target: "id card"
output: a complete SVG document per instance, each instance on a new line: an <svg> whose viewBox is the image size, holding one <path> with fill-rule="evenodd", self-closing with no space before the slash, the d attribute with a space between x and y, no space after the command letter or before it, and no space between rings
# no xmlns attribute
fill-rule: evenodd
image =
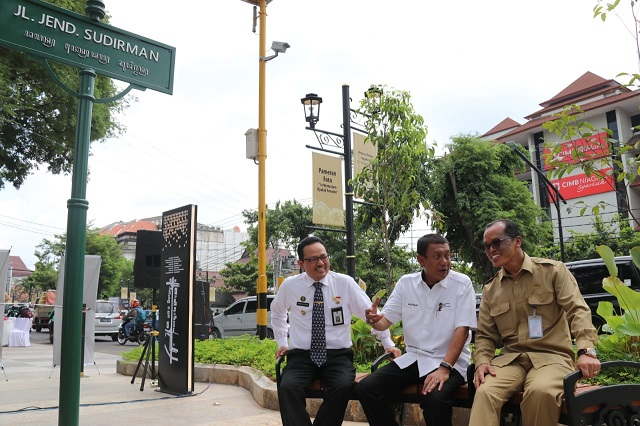
<svg viewBox="0 0 640 426"><path fill-rule="evenodd" d="M542 320L541 316L534 315L528 317L529 331L529 338L539 338L543 337Z"/></svg>
<svg viewBox="0 0 640 426"><path fill-rule="evenodd" d="M344 318L343 309L342 307L339 307L331 309L332 322L334 326L341 325L345 324L344 323Z"/></svg>

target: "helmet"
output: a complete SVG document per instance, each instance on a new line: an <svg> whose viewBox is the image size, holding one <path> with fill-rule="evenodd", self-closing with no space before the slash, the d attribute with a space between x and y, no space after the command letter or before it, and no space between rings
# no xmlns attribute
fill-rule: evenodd
<svg viewBox="0 0 640 426"><path fill-rule="evenodd" d="M140 304L138 300L134 299L131 302L131 304L132 308L136 308L140 306Z"/></svg>

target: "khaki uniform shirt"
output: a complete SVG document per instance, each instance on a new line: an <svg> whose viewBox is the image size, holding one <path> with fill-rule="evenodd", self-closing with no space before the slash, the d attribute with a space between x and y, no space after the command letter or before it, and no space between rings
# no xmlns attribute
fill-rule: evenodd
<svg viewBox="0 0 640 426"><path fill-rule="evenodd" d="M523 353L527 353L535 369L548 364L564 363L574 367L574 356L571 337L575 338L577 348L595 347L597 342L597 332L592 324L590 309L582 297L574 277L562 262L540 258L532 258L525 254L525 258L520 272L515 276L509 276L503 267L484 287L479 311L478 326L473 357L476 366L487 362L497 366L506 366ZM536 315L542 318L542 338L530 338L528 317L534 315L534 308ZM503 347L501 355L494 358L495 349Z"/></svg>

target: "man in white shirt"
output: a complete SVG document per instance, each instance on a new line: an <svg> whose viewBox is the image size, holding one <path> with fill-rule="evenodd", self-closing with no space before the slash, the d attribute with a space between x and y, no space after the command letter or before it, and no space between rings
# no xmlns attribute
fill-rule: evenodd
<svg viewBox="0 0 640 426"><path fill-rule="evenodd" d="M303 426L312 424L306 409L304 391L314 380L321 378L326 385L324 402L320 407L313 424L323 426L341 426L355 376L350 326L352 314L365 320L365 311L371 307L371 300L350 276L330 271L330 262L322 239L311 236L303 239L298 246L298 264L304 273L286 279L280 287L271 307L271 322L278 348L276 357L287 355L287 364L284 369L279 389L279 400L281 417L284 426ZM322 306L324 314L323 335L326 347L324 360L315 360L312 351L312 321L314 305ZM384 348L393 346L388 331L384 335ZM322 295L322 301L316 302L316 284Z"/></svg>
<svg viewBox="0 0 640 426"><path fill-rule="evenodd" d="M367 320L376 330L386 330L393 324L402 320L406 353L363 379L358 386L358 395L370 425L375 426L397 425L393 410L388 401L397 400L406 386L419 383L423 384L421 405L426 424L430 426L451 426L452 408L451 395L465 382L466 370L470 361L469 345L471 337L470 329L476 328L475 295L472 283L468 276L451 270L450 250L448 242L442 235L429 234L420 238L417 243L417 260L422 267L421 271L401 277L381 312L377 312L375 303L367 313Z"/></svg>

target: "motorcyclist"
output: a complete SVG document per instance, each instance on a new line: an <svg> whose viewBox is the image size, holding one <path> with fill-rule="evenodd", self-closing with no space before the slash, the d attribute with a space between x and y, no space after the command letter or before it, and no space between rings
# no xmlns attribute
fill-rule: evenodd
<svg viewBox="0 0 640 426"><path fill-rule="evenodd" d="M131 302L131 310L123 317L123 321L130 320L124 325L125 336L129 337L135 328L137 331L141 331L144 326L144 312L138 300L134 299Z"/></svg>

